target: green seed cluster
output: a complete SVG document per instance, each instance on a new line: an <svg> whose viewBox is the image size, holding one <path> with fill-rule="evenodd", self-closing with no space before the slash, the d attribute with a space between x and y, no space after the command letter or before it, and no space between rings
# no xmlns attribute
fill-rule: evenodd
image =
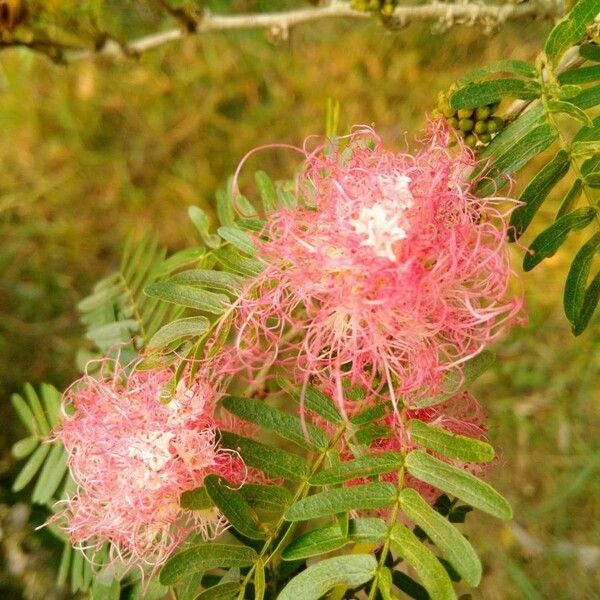
<svg viewBox="0 0 600 600"><path fill-rule="evenodd" d="M478 144L487 145L495 135L504 128L505 122L501 117L494 114L500 103L481 106L473 109L455 109L450 106L448 93L439 92L437 108L433 112L433 117L444 118L463 140L468 147L475 148Z"/></svg>
<svg viewBox="0 0 600 600"><path fill-rule="evenodd" d="M359 11L366 12L378 13L385 17L390 17L393 15L395 8L398 4L398 0L351 0L351 6L352 8Z"/></svg>

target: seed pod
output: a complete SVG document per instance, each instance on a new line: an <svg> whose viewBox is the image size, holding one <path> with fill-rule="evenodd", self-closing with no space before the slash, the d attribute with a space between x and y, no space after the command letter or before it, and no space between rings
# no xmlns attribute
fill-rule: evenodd
<svg viewBox="0 0 600 600"><path fill-rule="evenodd" d="M490 117L492 111L491 110L489 106L481 106L476 109L475 114L475 118L479 121L484 121Z"/></svg>
<svg viewBox="0 0 600 600"><path fill-rule="evenodd" d="M490 142L491 140L491 135L488 133L483 133L478 136L478 137L481 143L486 144Z"/></svg>
<svg viewBox="0 0 600 600"><path fill-rule="evenodd" d="M487 122L483 121L477 121L474 126L474 132L478 134L482 134L487 132L488 127Z"/></svg>
<svg viewBox="0 0 600 600"><path fill-rule="evenodd" d="M464 140L465 144L466 145L471 148L475 147L477 143L477 139L474 134L470 134L466 136Z"/></svg>
<svg viewBox="0 0 600 600"><path fill-rule="evenodd" d="M461 118L458 122L458 126L462 131L466 131L467 132L472 130L474 126L474 122L473 119L467 118Z"/></svg>
<svg viewBox="0 0 600 600"><path fill-rule="evenodd" d="M473 114L474 110L472 109L459 109L458 111L458 115L459 119L466 119L470 118Z"/></svg>
<svg viewBox="0 0 600 600"><path fill-rule="evenodd" d="M448 124L453 128L457 130L459 126L459 122L457 118L456 117L452 117L448 119L447 120Z"/></svg>
<svg viewBox="0 0 600 600"><path fill-rule="evenodd" d="M500 117L495 116L490 119L486 121L489 134L490 133L496 133L500 131L504 126L504 120Z"/></svg>

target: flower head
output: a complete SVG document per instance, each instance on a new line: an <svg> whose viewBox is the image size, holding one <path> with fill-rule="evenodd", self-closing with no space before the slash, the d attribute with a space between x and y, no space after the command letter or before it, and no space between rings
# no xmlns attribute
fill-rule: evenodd
<svg viewBox="0 0 600 600"><path fill-rule="evenodd" d="M206 537L213 537L228 525L216 509L201 514L181 509L179 499L183 492L200 486L208 473L217 473L240 484L244 475L244 467L237 455L219 447L219 435L211 413L220 392L201 374L187 387L181 381L168 403L164 403L164 391L174 374L169 370L134 371L128 375L117 365L112 375L95 379L87 375L67 392L65 399L65 413L62 426L54 433L68 451L68 465L77 491L66 500L66 507L54 518L66 522L65 528L73 544L100 549L108 540L113 557L128 565L158 567L175 547L192 532L199 532Z"/></svg>
<svg viewBox="0 0 600 600"><path fill-rule="evenodd" d="M250 369L275 356L281 364L294 367L300 381L338 381L336 399L341 403L342 381L390 391L394 403L400 394L406 400L438 391L448 370L460 370L460 365L495 340L518 315L523 299L508 292L511 275L506 245L507 213L501 209L502 198L479 198L473 195L467 175L475 163L471 152L464 147L452 156L446 148L446 132L438 128L415 156L387 151L372 130L361 130L350 136L346 149L332 147L309 155L298 181L298 208L273 211L256 243L267 268L249 284L239 303L239 350Z"/></svg>

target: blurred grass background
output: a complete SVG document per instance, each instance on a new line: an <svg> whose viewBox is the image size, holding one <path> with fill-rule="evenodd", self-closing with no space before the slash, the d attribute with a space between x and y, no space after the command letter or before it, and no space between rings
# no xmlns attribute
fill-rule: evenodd
<svg viewBox="0 0 600 600"><path fill-rule="evenodd" d="M21 49L1 53L3 90L0 94L0 356L0 507L2 555L0 597L36 599L69 597L51 584L58 557L46 535L32 532L44 517L36 512L31 518L22 498L8 491L16 469L8 448L23 434L11 411L7 396L26 382L49 381L61 389L77 376L74 357L82 342L75 306L97 280L116 266L126 235L152 229L173 251L192 243L194 235L185 210L190 203L210 207L215 192L251 147L276 142L300 144L307 135L323 132L327 97L341 101L341 126L359 123L375 124L387 143L400 149L424 124L424 112L434 108L437 92L474 67L501 58L534 58L551 24L533 23L506 26L492 37L475 28L459 27L435 37L426 25L389 33L373 22L341 21L305 25L293 30L288 41L272 41L262 32L203 35L153 51L136 60L90 60L63 68ZM567 247L524 278L531 321L498 346L498 366L477 384L478 396L490 414L490 434L501 455L490 477L515 506L515 521L504 525L477 512L467 525L476 547L483 553L486 576L474 599L600 599L600 416L600 365L598 317L579 340L572 337L562 312L562 287L570 259ZM275 178L289 176L297 165L296 154L272 150L250 160L241 179L248 186L258 164ZM258 10L275 6L274 0L238 0L230 10ZM515 268L520 271L521 250L514 248ZM554 207L547 206L545 218L551 220Z"/></svg>

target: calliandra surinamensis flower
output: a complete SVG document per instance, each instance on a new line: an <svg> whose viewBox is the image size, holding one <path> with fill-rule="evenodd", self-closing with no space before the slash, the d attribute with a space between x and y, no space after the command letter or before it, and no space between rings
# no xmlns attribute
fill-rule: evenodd
<svg viewBox="0 0 600 600"><path fill-rule="evenodd" d="M174 374L169 369L126 372L115 364L115 373L95 379L87 374L65 394L63 423L54 436L63 443L68 453L68 466L76 487L75 493L67 498L64 507L51 519L63 525L74 546L99 550L106 542L110 543L111 558L128 566L149 567L153 572L184 539L194 531L209 539L227 528L227 522L217 510L185 511L178 502L182 493L200 486L208 473L217 473L238 484L242 483L246 471L237 454L219 447L219 433L212 417L214 404L221 394L201 372L189 386L180 381L169 402L164 402L164 391Z"/></svg>
<svg viewBox="0 0 600 600"><path fill-rule="evenodd" d="M461 377L461 365L498 338L519 315L523 299L508 289L512 273L505 241L510 208L501 197L476 198L467 177L475 162L472 152L462 146L456 151L447 150L447 130L433 124L428 138L415 156L388 151L372 129L359 129L346 138L344 147L336 143L306 155L305 165L297 180L298 208L280 208L267 216L267 224L254 241L267 267L249 283L238 303L238 346L241 358L252 373L270 359L296 371L298 383L336 383L336 400L342 405L343 385L350 383L389 392L394 403L438 392L449 370Z"/></svg>

